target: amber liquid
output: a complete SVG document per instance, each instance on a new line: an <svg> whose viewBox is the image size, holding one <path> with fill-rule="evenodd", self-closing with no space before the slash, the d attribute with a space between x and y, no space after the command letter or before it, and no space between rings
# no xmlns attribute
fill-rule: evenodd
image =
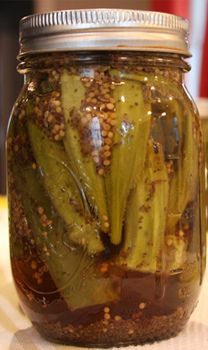
<svg viewBox="0 0 208 350"><path fill-rule="evenodd" d="M33 277L33 273L29 264L22 260L15 258L12 261L12 267L17 289L24 309L34 324L42 334L50 340L86 346L103 346L118 345L134 343L141 343L169 337L178 333L184 325L193 310L199 291L199 281L190 279L184 282L183 271L178 271L170 275L160 274L143 273L130 271L122 271L121 269L109 271L108 274L115 282L119 290L119 299L111 303L95 305L83 308L72 310L68 307L61 294L57 290L48 272L44 272L42 283L40 284L36 283ZM109 331L114 339L108 336ZM122 329L126 327L126 332Z"/></svg>

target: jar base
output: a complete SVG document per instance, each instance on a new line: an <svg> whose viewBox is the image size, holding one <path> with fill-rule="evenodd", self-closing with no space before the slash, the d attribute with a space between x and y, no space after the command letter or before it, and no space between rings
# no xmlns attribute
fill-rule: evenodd
<svg viewBox="0 0 208 350"><path fill-rule="evenodd" d="M42 336L48 340L57 343L81 347L100 348L105 348L126 346L133 345L140 345L170 338L176 336L184 327L190 316L190 311L180 307L173 313L169 315L154 316L147 318L140 318L133 320L132 319L126 320L109 320L108 322L102 321L96 322L86 326L81 326L73 327L71 324L62 326L60 322L54 323L47 323L45 322L41 324L33 323L35 327Z"/></svg>

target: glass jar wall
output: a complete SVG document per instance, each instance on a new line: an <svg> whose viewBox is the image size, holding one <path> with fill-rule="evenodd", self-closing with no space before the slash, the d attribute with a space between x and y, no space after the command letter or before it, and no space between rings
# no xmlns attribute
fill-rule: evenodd
<svg viewBox="0 0 208 350"><path fill-rule="evenodd" d="M8 157L8 185L10 220L11 264L16 287L24 310L40 333L49 339L63 343L87 346L112 346L136 344L167 338L176 335L185 325L196 304L203 276L205 256L203 198L204 185L201 131L196 110L183 85L183 73L189 68L180 55L134 52L88 52L76 54L66 52L62 53L27 56L19 67L20 72L25 74L25 84L12 113L7 139Z"/></svg>

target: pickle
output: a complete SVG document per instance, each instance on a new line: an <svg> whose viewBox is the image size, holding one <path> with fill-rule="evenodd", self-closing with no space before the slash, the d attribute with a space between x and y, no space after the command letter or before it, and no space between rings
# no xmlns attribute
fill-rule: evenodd
<svg viewBox="0 0 208 350"><path fill-rule="evenodd" d="M189 112L188 105L186 111L181 108L179 102L174 102L169 110L169 113L174 113L177 118L179 136L178 134L179 144L178 146L179 150L179 156L176 162L176 168L170 181L169 202L169 206L167 224L167 232L172 232L177 229L175 228L181 217L189 202L194 202L197 191L197 187L198 161L198 142L194 138L194 118L193 114Z"/></svg>
<svg viewBox="0 0 208 350"><path fill-rule="evenodd" d="M124 72L120 76L130 82L138 81L143 84L144 91L144 95L149 100L152 105L152 113L155 114L155 109L159 108L167 114L164 118L164 129L159 132L160 136L158 141L164 146L165 160L172 160L177 165L173 167L173 173L170 177L169 198L169 206L166 232L169 233L175 233L177 229L176 227L179 222L184 211L189 202L193 202L195 199L198 169L198 151L199 145L197 140L194 140L195 116L190 110L194 110L188 101L185 91L182 95L176 83L161 75L154 76L150 74L145 74L143 71L136 74L129 74ZM167 119L174 120L175 126L170 125L170 131L175 130L175 136L171 135L167 130L168 124ZM147 84L152 87L152 92L156 91L154 99L149 93L145 93L145 89ZM174 137L178 140L173 141Z"/></svg>
<svg viewBox="0 0 208 350"><path fill-rule="evenodd" d="M61 79L61 91L62 105L64 110L64 114L66 129L66 135L64 139L64 145L72 168L75 175L84 191L85 192L91 208L100 221L102 231L107 231L104 218L108 217L107 206L105 196L105 191L103 178L97 174L95 164L90 156L83 155L81 150L80 141L80 136L77 129L72 126L72 117L71 113L74 111L80 113L80 117L79 124L81 121L81 115L84 115L81 111L81 103L85 96L85 88L81 81L79 76L70 74L63 72Z"/></svg>
<svg viewBox="0 0 208 350"><path fill-rule="evenodd" d="M150 126L150 105L144 101L142 90L140 83L135 81L129 81L122 79L119 84L117 84L113 93L113 97L115 101L116 113L116 130L114 138L114 144L112 152L112 161L110 173L105 179L106 191L110 216L111 228L110 240L115 245L121 244L122 234L122 229L127 201L130 191L136 184L144 165L148 136L149 138ZM118 71L116 77L120 79L120 74ZM115 71L113 71L111 75L115 75Z"/></svg>
<svg viewBox="0 0 208 350"><path fill-rule="evenodd" d="M124 243L122 251L122 255L126 258L121 258L120 263L124 263L127 268L138 270L142 272L154 272L165 268L164 261L163 251L165 239L165 230L168 200L168 177L164 159L162 145L158 144L156 149L152 141L149 141L146 158L145 165L141 174L140 180L136 188L132 192L128 204L128 208L126 212L126 221L124 233Z"/></svg>
<svg viewBox="0 0 208 350"><path fill-rule="evenodd" d="M87 202L84 194L78 183L67 159L63 146L56 142L51 141L35 124L29 121L28 123L28 127L31 144L37 163L41 170L43 178L44 184L46 188L54 206L59 214L63 219L68 227L70 238L73 242L86 247L90 254L101 252L104 248L100 238L98 230L95 224L88 215Z"/></svg>
<svg viewBox="0 0 208 350"><path fill-rule="evenodd" d="M109 278L103 278L99 270L99 265L94 258L89 256L88 252L84 249L80 247L76 248L69 244L67 244L67 240L64 238L67 233L64 221L56 212L53 207L46 191L42 184L43 177L38 173L30 168L22 168L18 164L14 170L16 175L15 180L18 192L21 193L22 202L27 219L32 229L33 233L34 241L41 259L45 262L48 267L51 276L57 288L55 292L59 291L71 310L83 307L106 303L113 301L118 297L116 286ZM45 228L41 223L37 208L42 208L50 223Z"/></svg>

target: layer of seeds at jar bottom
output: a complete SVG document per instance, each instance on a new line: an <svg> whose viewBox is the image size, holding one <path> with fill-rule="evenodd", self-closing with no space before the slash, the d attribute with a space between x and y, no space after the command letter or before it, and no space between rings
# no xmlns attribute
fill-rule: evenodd
<svg viewBox="0 0 208 350"><path fill-rule="evenodd" d="M119 295L119 299L115 301L74 310L70 310L59 293L47 294L32 293L30 289L20 282L19 286L19 295L24 305L24 309L33 321L34 326L38 329L41 334L50 340L66 343L84 346L120 346L127 344L133 344L151 342L177 335L179 331L183 328L195 306L195 302L198 295L197 284L194 289L190 289L189 282L182 282L186 275L178 274L166 277L160 275L136 273L129 272L124 275L123 271L113 271L108 273L114 283L120 286ZM16 281L23 279L18 274L18 268L20 262L13 261L13 267ZM52 288L52 281L48 275L47 286Z"/></svg>
<svg viewBox="0 0 208 350"><path fill-rule="evenodd" d="M198 169L197 165L200 160L200 134L198 124L176 83L161 74L156 75L139 69L133 73L125 67L89 66L88 69L68 68L54 69L33 77L29 85L37 87L35 94L32 88L17 103L8 138L8 178L10 213L11 253L13 273L24 307L34 324L39 325L47 337L64 342L109 345L150 341L174 335L182 328L195 304L202 275L202 261L199 230L201 226Z"/></svg>

